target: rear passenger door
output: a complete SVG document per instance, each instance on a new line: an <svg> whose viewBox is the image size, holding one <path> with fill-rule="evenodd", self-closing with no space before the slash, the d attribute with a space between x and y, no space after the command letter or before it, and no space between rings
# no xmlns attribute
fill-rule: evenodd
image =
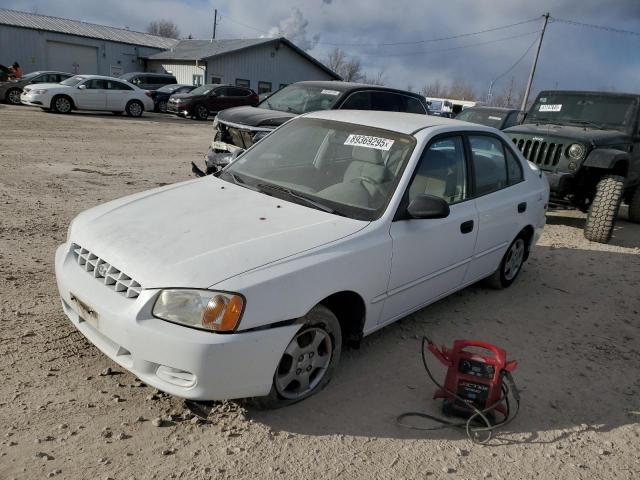
<svg viewBox="0 0 640 480"><path fill-rule="evenodd" d="M389 322L438 299L461 286L472 258L476 240L478 219L475 203L471 196L463 136L456 134L449 136L436 137L425 150L415 170L404 200L407 204L421 194L428 194L438 196L446 200L450 208L450 215L441 219L394 219L389 232L393 242L392 265L381 322Z"/></svg>
<svg viewBox="0 0 640 480"><path fill-rule="evenodd" d="M229 102L233 107L238 106L249 105L251 101L250 97L253 92L248 89L237 87L228 87L229 98Z"/></svg>
<svg viewBox="0 0 640 480"><path fill-rule="evenodd" d="M478 233L473 261L468 271L465 283L473 282L489 275L496 270L508 246L526 225L528 217L525 212L534 206L535 195L530 192L524 180L523 166L507 144L497 137L490 134L471 134L467 137L471 163L475 202L479 217Z"/></svg>
<svg viewBox="0 0 640 480"><path fill-rule="evenodd" d="M134 91L134 89L122 82L116 81L107 81L108 90L107 97L107 109L111 111L116 111L120 112L125 110L126 104L131 97L131 95Z"/></svg>

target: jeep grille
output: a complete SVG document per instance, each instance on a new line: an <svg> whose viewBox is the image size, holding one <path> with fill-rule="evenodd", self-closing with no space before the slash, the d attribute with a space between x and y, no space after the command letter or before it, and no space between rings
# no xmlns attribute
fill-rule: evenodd
<svg viewBox="0 0 640 480"><path fill-rule="evenodd" d="M95 278L103 282L105 285L128 298L134 298L138 297L142 289L140 284L115 267L86 249L77 244L72 244L71 250L77 261L81 267Z"/></svg>
<svg viewBox="0 0 640 480"><path fill-rule="evenodd" d="M563 144L550 143L521 138L513 138L513 142L522 153L526 159L538 165L545 166L554 166L558 165L563 149Z"/></svg>

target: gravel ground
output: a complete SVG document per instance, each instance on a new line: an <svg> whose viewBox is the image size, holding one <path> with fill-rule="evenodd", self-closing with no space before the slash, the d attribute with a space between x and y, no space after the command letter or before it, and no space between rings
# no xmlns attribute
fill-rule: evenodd
<svg viewBox="0 0 640 480"><path fill-rule="evenodd" d="M354 478L640 479L640 226L620 220L609 246L587 242L581 234L585 216L572 212L551 212L545 233L518 281L507 291L494 291L474 285L366 338L359 350L346 350L334 381L316 397L282 410L261 412L236 402L218 403L204 422L194 418L181 402L142 384L83 339L62 313L53 272L54 249L64 240L68 223L81 210L114 198L191 177L189 162L202 158L211 136L210 124L147 113L142 119L79 113L61 116L23 107L0 106L0 174L0 479L67 478L71 479ZM435 388L425 376L418 351L423 333L448 346L456 338L478 338L503 346L520 364L514 375L522 391L521 415L487 446L472 445L460 431L444 430L425 432L402 429L395 424L395 416L410 409L438 414L438 403L430 399Z"/></svg>

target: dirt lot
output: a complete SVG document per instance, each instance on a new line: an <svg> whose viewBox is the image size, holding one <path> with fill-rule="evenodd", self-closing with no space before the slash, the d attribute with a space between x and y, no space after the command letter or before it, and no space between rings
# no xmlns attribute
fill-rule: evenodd
<svg viewBox="0 0 640 480"><path fill-rule="evenodd" d="M518 281L509 290L497 292L475 285L367 338L359 350L346 350L334 381L317 396L293 407L271 412L256 411L233 402L218 404L204 423L192 418L180 399L159 394L110 361L76 332L62 313L53 272L54 249L65 240L67 224L78 212L107 200L190 177L189 161L201 158L210 138L210 124L157 115L134 119L93 114L53 115L29 108L1 106L0 119L0 478L138 479L273 478L353 478L640 479L640 227L621 220L610 246L588 243L582 236L583 215L565 212L551 213L545 234ZM445 345L458 338L478 338L501 345L520 363L514 376L523 393L520 416L487 447L474 446L458 431L417 432L404 430L395 424L396 415L410 409L438 414L438 404L430 398L435 388L425 377L419 355L420 336L425 333ZM152 420L163 418L160 428Z"/></svg>

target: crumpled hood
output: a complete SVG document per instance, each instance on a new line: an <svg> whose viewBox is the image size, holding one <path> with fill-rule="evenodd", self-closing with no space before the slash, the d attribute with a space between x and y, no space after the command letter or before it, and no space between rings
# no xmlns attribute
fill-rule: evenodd
<svg viewBox="0 0 640 480"><path fill-rule="evenodd" d="M206 288L238 274L350 235L365 227L369 223L338 216L268 196L221 180L211 176L147 191L110 202L83 212L73 222L70 234L70 241L85 248L114 266L146 288L181 287Z"/></svg>
<svg viewBox="0 0 640 480"><path fill-rule="evenodd" d="M243 106L228 109L218 113L218 120L222 122L226 122L243 125L257 127L278 127L297 115L293 113L267 109L257 107Z"/></svg>
<svg viewBox="0 0 640 480"><path fill-rule="evenodd" d="M505 130L506 134L523 134L543 137L563 138L569 141L580 142L587 144L593 142L597 145L612 145L630 142L629 136L622 131L612 130L604 130L587 127L563 125L527 123L512 127Z"/></svg>

